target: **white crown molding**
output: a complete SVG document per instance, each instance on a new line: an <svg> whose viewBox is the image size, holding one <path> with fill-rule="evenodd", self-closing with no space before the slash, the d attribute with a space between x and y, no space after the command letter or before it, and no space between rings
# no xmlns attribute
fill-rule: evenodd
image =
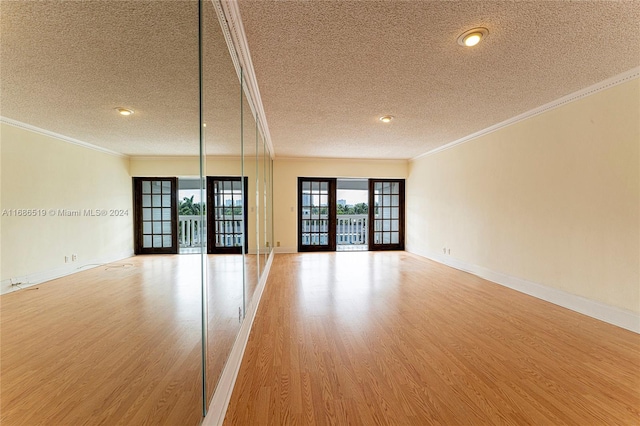
<svg viewBox="0 0 640 426"><path fill-rule="evenodd" d="M365 162L383 164L393 163L400 164L407 164L411 160L405 159L396 159L388 158L390 159L380 158L360 158L338 157L300 157L278 156L276 161L318 161L341 162Z"/></svg>
<svg viewBox="0 0 640 426"><path fill-rule="evenodd" d="M419 250L408 247L407 251L414 254L480 277L487 280L562 307L640 334L640 314L613 306L541 284L512 276L477 265L467 263L455 258L437 253Z"/></svg>
<svg viewBox="0 0 640 426"><path fill-rule="evenodd" d="M238 4L236 0L213 0L215 5L218 1L221 3L215 7L219 15L220 22L227 39L227 43L233 46L232 52L232 56L236 57L242 70L242 74L245 83L243 88L247 96L250 100L250 104L257 121L263 132L264 138L272 158L276 158L263 105L245 33Z"/></svg>
<svg viewBox="0 0 640 426"><path fill-rule="evenodd" d="M640 77L640 66L625 72L617 75L595 84L565 96L519 115L464 137L434 149L410 159L412 161L446 150L514 124L556 108L591 95L598 92L626 82L633 79Z"/></svg>
<svg viewBox="0 0 640 426"><path fill-rule="evenodd" d="M100 152L120 157L128 158L130 156L114 151L76 139L60 134L12 119L0 116L0 122L12 126L20 128L69 143Z"/></svg>

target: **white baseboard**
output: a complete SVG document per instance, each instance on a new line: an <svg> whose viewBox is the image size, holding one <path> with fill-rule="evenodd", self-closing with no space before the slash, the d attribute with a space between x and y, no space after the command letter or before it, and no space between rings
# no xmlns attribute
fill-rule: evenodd
<svg viewBox="0 0 640 426"><path fill-rule="evenodd" d="M265 270L261 277L252 299L246 309L244 320L221 375L211 402L208 408L207 413L202 423L202 426L215 426L223 424L226 413L241 364L255 316L263 293L275 253L276 252L272 251L265 266Z"/></svg>
<svg viewBox="0 0 640 426"><path fill-rule="evenodd" d="M70 275L78 272L98 266L118 261L134 256L134 252L130 251L106 257L96 258L81 262L72 262L57 268L21 276L18 276L0 281L0 294L4 294L19 290L28 287L40 284L44 282ZM19 286L13 285L12 280L16 283L20 283Z"/></svg>
<svg viewBox="0 0 640 426"><path fill-rule="evenodd" d="M612 306L580 296L520 278L514 277L476 265L468 264L452 257L428 252L406 250L415 254L475 275L501 285L566 308L594 318L640 334L640 315L631 311Z"/></svg>

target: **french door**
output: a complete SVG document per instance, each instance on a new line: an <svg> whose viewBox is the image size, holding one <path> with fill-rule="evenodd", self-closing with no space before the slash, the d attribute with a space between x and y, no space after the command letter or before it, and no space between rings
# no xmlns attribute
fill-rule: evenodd
<svg viewBox="0 0 640 426"><path fill-rule="evenodd" d="M336 178L305 178L299 177L298 182L298 251L335 251L337 238ZM368 179L369 195L368 218L367 232L368 250L404 250L405 213L404 209L405 197L404 191L405 183L404 179Z"/></svg>
<svg viewBox="0 0 640 426"><path fill-rule="evenodd" d="M404 222L405 218L404 205L405 198L404 191L404 179L369 179L369 228L368 232L369 240L369 250L404 250Z"/></svg>
<svg viewBox="0 0 640 426"><path fill-rule="evenodd" d="M177 199L177 178L161 178L133 177L134 193L134 254L178 254L177 224L178 220Z"/></svg>
<svg viewBox="0 0 640 426"><path fill-rule="evenodd" d="M243 247L246 254L248 247L248 243L245 237L248 233L247 222L247 178L235 177L208 177L207 178L207 254L242 254Z"/></svg>
<svg viewBox="0 0 640 426"><path fill-rule="evenodd" d="M302 252L309 251L336 251L336 178L305 178L299 177L298 182L298 251Z"/></svg>

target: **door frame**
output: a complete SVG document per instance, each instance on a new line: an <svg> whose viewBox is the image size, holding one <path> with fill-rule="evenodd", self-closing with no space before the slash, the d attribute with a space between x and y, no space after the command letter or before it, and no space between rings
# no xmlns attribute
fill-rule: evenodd
<svg viewBox="0 0 640 426"><path fill-rule="evenodd" d="M133 191L134 227L134 254L178 254L179 250L178 237L178 178L174 177L132 177ZM171 206L172 247L148 248L143 248L143 231L142 208L142 181L171 181L171 194L173 201Z"/></svg>
<svg viewBox="0 0 640 426"><path fill-rule="evenodd" d="M404 250L405 244L405 179L387 179L371 178L369 181L369 219L368 242L368 248L370 251L391 250ZM380 244L375 244L375 193L374 189L377 182L395 182L399 183L399 192L398 237L398 243Z"/></svg>
<svg viewBox="0 0 640 426"><path fill-rule="evenodd" d="M298 252L336 251L337 214L336 207L336 186L337 178L313 177L298 177L298 189L297 193L298 197L298 230L297 234L298 244ZM302 190L303 182L328 182L328 245L305 245L302 238L303 222L302 211L303 213L303 203Z"/></svg>
<svg viewBox="0 0 640 426"><path fill-rule="evenodd" d="M206 206L207 236L207 254L243 254L242 246L224 247L219 247L215 245L215 238L216 234L214 209L213 186L213 181L238 181L242 182L243 219L244 227L243 231L244 253L248 254L248 202L247 198L248 184L248 180L247 176L206 176L206 194L207 202Z"/></svg>

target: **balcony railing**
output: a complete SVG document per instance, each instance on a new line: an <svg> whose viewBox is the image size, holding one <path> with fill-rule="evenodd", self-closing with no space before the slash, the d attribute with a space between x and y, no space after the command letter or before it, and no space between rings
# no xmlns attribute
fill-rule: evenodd
<svg viewBox="0 0 640 426"><path fill-rule="evenodd" d="M359 215L337 215L337 232L336 239L337 245L368 245L367 236L368 215L364 214Z"/></svg>
<svg viewBox="0 0 640 426"><path fill-rule="evenodd" d="M360 245L364 246L368 244L368 236L367 232L368 220L368 214L361 214L357 215L337 215L336 241L337 245L352 245L350 246ZM302 224L303 244L326 244L329 223L327 215L320 215L319 218L303 218Z"/></svg>
<svg viewBox="0 0 640 426"><path fill-rule="evenodd" d="M179 225L178 232L179 230L178 238L180 247L203 247L200 234L201 218L199 215L179 215ZM206 236L206 233L202 234Z"/></svg>
<svg viewBox="0 0 640 426"><path fill-rule="evenodd" d="M337 245L367 245L368 233L367 235L368 221L368 215L363 214L359 215L338 215L337 220L336 241ZM184 248L189 247L203 247L200 233L201 217L197 215L179 215L179 246ZM303 233L328 233L328 219L326 215L322 215L317 219L303 219ZM219 221L217 225L222 227L217 232L228 234L233 232L238 233L242 233L242 220L232 220ZM206 229L202 235L206 237Z"/></svg>

